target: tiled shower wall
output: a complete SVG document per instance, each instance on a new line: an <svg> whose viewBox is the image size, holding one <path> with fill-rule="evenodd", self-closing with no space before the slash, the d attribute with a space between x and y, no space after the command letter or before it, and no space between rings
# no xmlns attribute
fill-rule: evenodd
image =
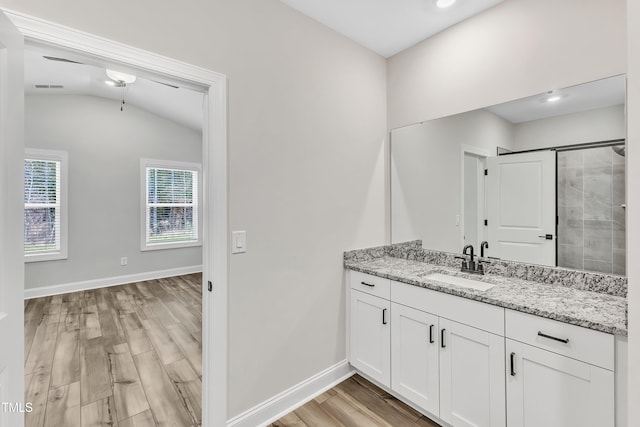
<svg viewBox="0 0 640 427"><path fill-rule="evenodd" d="M558 170L558 266L608 273L625 274L625 198L625 158L613 151L611 146L559 152L557 160Z"/></svg>

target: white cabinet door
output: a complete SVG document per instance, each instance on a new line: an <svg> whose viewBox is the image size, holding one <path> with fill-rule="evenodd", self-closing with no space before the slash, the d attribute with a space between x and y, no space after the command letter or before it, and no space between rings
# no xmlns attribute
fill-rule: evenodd
<svg viewBox="0 0 640 427"><path fill-rule="evenodd" d="M507 415L509 427L614 427L614 372L512 340L506 339L507 375Z"/></svg>
<svg viewBox="0 0 640 427"><path fill-rule="evenodd" d="M440 317L440 418L455 427L505 427L504 338L490 333Z"/></svg>
<svg viewBox="0 0 640 427"><path fill-rule="evenodd" d="M422 408L427 411L437 416L439 412L439 324L437 316L394 303L392 307L391 332L392 389Z"/></svg>
<svg viewBox="0 0 640 427"><path fill-rule="evenodd" d="M385 386L390 387L390 301L351 289L350 329L350 362L353 366Z"/></svg>

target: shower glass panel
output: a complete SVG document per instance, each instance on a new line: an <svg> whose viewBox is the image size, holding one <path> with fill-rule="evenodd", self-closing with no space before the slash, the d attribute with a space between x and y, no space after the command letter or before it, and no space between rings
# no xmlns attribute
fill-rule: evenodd
<svg viewBox="0 0 640 427"><path fill-rule="evenodd" d="M558 215L557 236L557 252L558 266L585 270L624 275L626 271L625 258L625 168L624 145L560 151L557 154L557 211Z"/></svg>

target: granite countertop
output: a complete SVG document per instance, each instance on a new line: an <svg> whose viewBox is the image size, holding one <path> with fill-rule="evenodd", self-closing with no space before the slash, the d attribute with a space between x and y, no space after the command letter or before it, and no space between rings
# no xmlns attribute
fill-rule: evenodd
<svg viewBox="0 0 640 427"><path fill-rule="evenodd" d="M345 260L344 266L349 269L474 300L579 326L616 335L627 336L627 298L620 296L546 283L540 283L513 277L505 277L493 274L479 275L463 273L458 269L451 267L394 257L387 255L370 259L358 260ZM496 285L487 291L481 291L447 284L424 278L432 273L440 273L472 279Z"/></svg>

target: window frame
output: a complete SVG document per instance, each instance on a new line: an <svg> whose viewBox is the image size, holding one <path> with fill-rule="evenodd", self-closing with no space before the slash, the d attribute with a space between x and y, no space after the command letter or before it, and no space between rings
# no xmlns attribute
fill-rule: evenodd
<svg viewBox="0 0 640 427"><path fill-rule="evenodd" d="M58 232L60 236L59 240L60 244L59 250L32 254L26 254L23 247L24 263L61 260L68 259L68 155L67 151L29 148L25 148L24 161L31 160L56 161L60 163L59 202L60 228ZM26 203L23 202L23 208L26 209ZM24 201L24 187L23 189L23 199ZM24 226L24 214L23 216L23 228ZM23 182L24 180L24 171L23 173Z"/></svg>
<svg viewBox="0 0 640 427"><path fill-rule="evenodd" d="M202 181L202 167L199 163L141 158L140 165L140 251L147 251L182 248L202 246L202 237L203 233L202 226ZM194 213L196 217L197 229L197 240L178 242L170 242L148 243L147 238L147 211L148 207L147 168L184 170L194 172L197 174L195 183L197 187L195 192L196 198Z"/></svg>

